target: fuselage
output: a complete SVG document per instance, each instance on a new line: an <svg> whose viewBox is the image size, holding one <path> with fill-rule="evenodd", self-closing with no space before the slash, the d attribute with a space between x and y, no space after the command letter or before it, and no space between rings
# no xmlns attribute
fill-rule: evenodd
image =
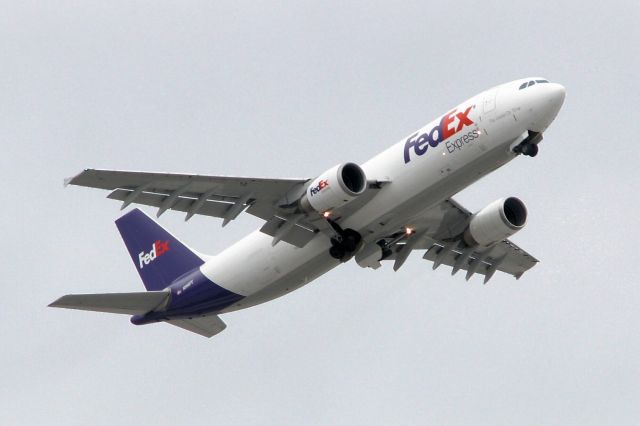
<svg viewBox="0 0 640 426"><path fill-rule="evenodd" d="M352 214L342 219L341 226L358 231L366 243L406 227L428 210L516 157L513 147L524 140L529 131L543 133L556 116L564 100L564 87L539 78L528 78L514 81L494 87L467 100L361 165L367 177L390 182L379 189L377 194ZM200 268L192 288L171 295L177 300L171 304L182 308L177 310L171 308L164 314L168 317L210 313L224 313L256 305L284 295L312 281L342 263L329 255L330 239L320 233L302 249L286 243L272 245L272 237L256 230L222 252L206 261ZM210 300L191 306L181 306L179 300L188 293L199 291ZM213 293L204 287L212 283L227 291ZM540 82L528 87L528 81Z"/></svg>

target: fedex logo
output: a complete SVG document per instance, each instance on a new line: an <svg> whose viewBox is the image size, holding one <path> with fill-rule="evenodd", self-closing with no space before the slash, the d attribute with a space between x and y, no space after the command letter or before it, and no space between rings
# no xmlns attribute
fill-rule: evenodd
<svg viewBox="0 0 640 426"><path fill-rule="evenodd" d="M325 188L329 186L329 182L325 179L326 180L320 180L318 184L314 187L310 187L310 195L313 196L317 194Z"/></svg>
<svg viewBox="0 0 640 426"><path fill-rule="evenodd" d="M158 257L169 251L169 240L164 241L156 240L152 245L151 249L147 254L143 251L139 253L139 266L141 270L146 264L147 265L153 261Z"/></svg>
<svg viewBox="0 0 640 426"><path fill-rule="evenodd" d="M411 161L411 148L418 157L425 154L429 146L435 148L441 142L461 131L466 126L475 124L468 116L470 112L476 105L473 105L460 112L455 109L443 116L439 124L429 131L418 136L418 132L414 134L407 139L404 149L404 160L405 164Z"/></svg>

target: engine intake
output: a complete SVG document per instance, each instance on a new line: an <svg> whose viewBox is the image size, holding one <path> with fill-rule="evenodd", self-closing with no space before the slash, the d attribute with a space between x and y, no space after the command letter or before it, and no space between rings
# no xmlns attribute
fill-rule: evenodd
<svg viewBox="0 0 640 426"><path fill-rule="evenodd" d="M365 191L367 184L367 180L364 172L356 163L344 163L336 166L328 170L313 180L306 190L300 201L301 208L305 211L315 211L321 213L343 206Z"/></svg>
<svg viewBox="0 0 640 426"><path fill-rule="evenodd" d="M464 233L463 238L466 244L470 246L488 246L511 236L524 227L527 217L527 210L523 202L514 196L497 200L490 204L473 215L467 228Z"/></svg>

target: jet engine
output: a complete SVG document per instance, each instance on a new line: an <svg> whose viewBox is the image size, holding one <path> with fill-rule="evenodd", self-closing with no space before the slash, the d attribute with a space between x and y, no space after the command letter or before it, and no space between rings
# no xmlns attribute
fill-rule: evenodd
<svg viewBox="0 0 640 426"><path fill-rule="evenodd" d="M497 200L490 204L473 215L463 237L466 244L470 246L488 246L511 236L524 227L527 217L527 210L523 202L514 196Z"/></svg>
<svg viewBox="0 0 640 426"><path fill-rule="evenodd" d="M351 201L366 190L367 180L364 172L356 163L344 163L336 166L323 173L314 180L307 188L300 201L301 208L306 212L315 211L319 213L323 213L342 206Z"/></svg>

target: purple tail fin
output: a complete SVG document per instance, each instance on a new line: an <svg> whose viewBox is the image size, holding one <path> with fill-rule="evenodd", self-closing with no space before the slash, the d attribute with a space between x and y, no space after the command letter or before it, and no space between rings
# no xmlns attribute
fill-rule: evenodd
<svg viewBox="0 0 640 426"><path fill-rule="evenodd" d="M150 291L163 289L173 282L178 277L198 267L204 263L203 259L187 247L139 209L135 209L116 220L116 224L126 246L146 289Z"/></svg>

